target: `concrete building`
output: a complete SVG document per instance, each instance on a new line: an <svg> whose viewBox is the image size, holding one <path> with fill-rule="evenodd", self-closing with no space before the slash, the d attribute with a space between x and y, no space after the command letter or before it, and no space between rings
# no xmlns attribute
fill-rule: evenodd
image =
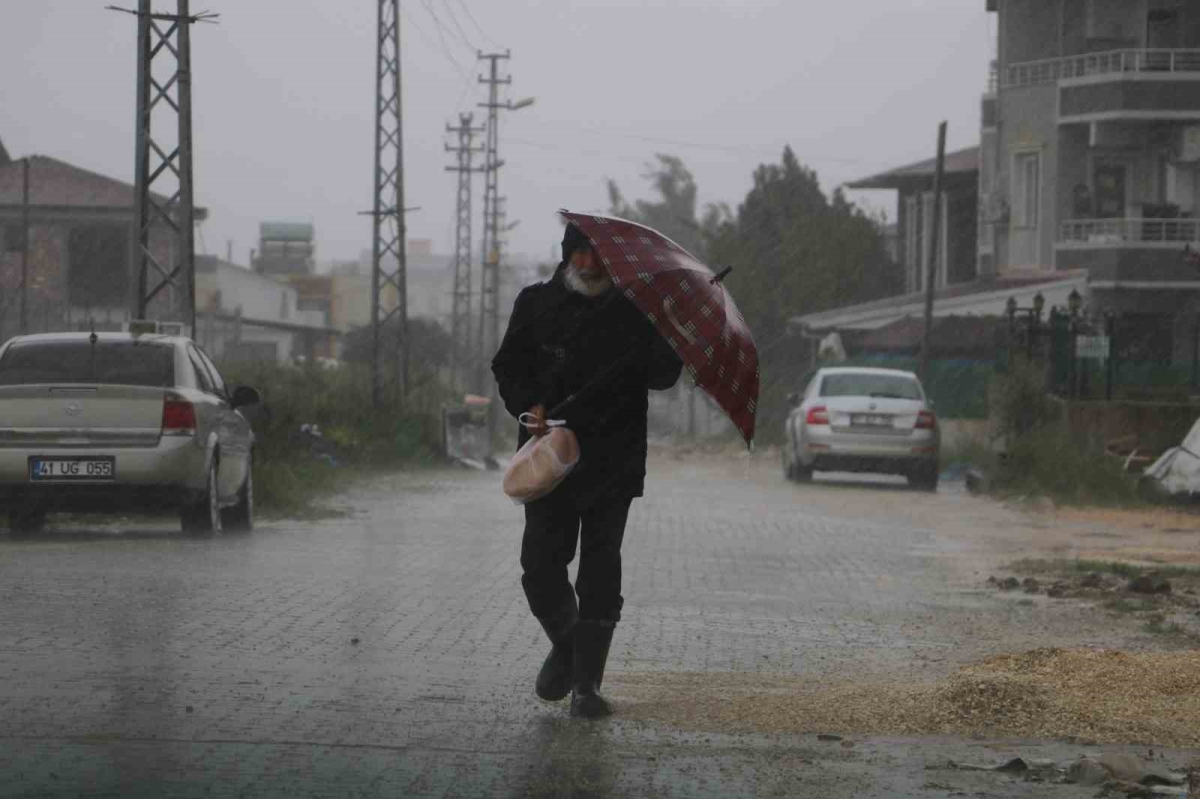
<svg viewBox="0 0 1200 799"><path fill-rule="evenodd" d="M1108 314L1116 316L1123 358L1188 365L1195 358L1200 327L1200 260L1189 253L1200 249L1200 3L1193 0L986 0L986 12L997 15L997 55L981 104L981 146L947 156L947 214L943 217L945 266L940 258L934 315L1000 315L1009 299L1028 309L1040 293L1045 308L1064 308L1072 291L1083 297L1083 313L1096 321ZM853 183L851 187L895 189L898 193L898 240L910 294L799 317L794 322L812 331L879 328L922 312L923 282L914 267L928 258L932 160ZM977 201L970 202L970 182L977 186ZM965 242L976 241L972 258Z"/></svg>
<svg viewBox="0 0 1200 799"><path fill-rule="evenodd" d="M197 323L196 340L214 359L228 361L258 360L287 364L298 358L337 358L339 353L340 332L330 327L324 312L301 309L297 288L280 278L262 274L213 256L197 256Z"/></svg>
<svg viewBox="0 0 1200 799"><path fill-rule="evenodd" d="M34 155L12 160L0 145L0 340L20 332L20 306L24 295L28 333L80 329L119 329L130 317L138 288L132 267L134 186L48 156ZM149 317L167 320L182 320L185 292L167 288L152 302ZM151 229L150 248L157 261L172 265L175 259L165 228L160 224ZM20 289L23 260L27 276L25 293ZM197 222L205 218L206 210L196 208ZM166 205L167 199L155 194L157 202Z"/></svg>
<svg viewBox="0 0 1200 799"><path fill-rule="evenodd" d="M1081 270L1087 274L1089 309L1117 313L1125 334L1151 343L1140 351L1153 360L1191 361L1193 329L1200 310L1200 269L1183 253L1200 245L1200 27L1200 3L1189 0L987 0L986 9L997 16L996 86L983 103L983 206L997 271L1055 274Z"/></svg>

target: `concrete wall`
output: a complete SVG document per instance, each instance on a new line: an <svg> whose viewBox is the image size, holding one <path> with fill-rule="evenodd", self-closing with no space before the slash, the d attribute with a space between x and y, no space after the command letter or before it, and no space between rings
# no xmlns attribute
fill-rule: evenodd
<svg viewBox="0 0 1200 799"><path fill-rule="evenodd" d="M1177 366L1191 366L1196 356L1196 337L1197 327L1200 323L1200 293L1165 290L1143 290L1133 291L1117 289L1100 289L1092 291L1091 304L1096 310L1111 310L1119 314L1147 314L1160 313L1172 316L1172 337L1173 341L1172 362Z"/></svg>
<svg viewBox="0 0 1200 799"><path fill-rule="evenodd" d="M1160 80L1147 79L1144 72L1135 80L1115 80L1078 85L1067 85L1062 87L1060 114L1066 118L1084 115L1123 111L1143 111L1197 113L1200 109L1200 82L1164 79Z"/></svg>
<svg viewBox="0 0 1200 799"><path fill-rule="evenodd" d="M130 223L120 218L70 217L56 218L37 213L38 219L30 224L27 272L28 286L26 294L28 327L26 332L34 333L86 329L91 318L96 321L97 329L119 329L130 316L136 300L137 282L131 274L131 257L120 262L130 289L128 298L119 305L81 305L77 296L73 305L69 290L71 230L77 226L110 225L118 226ZM0 250L0 341L20 333L20 283L21 251L11 252L5 247ZM183 320L182 303L184 293L168 288L159 293L151 304L147 316L158 320ZM165 265L173 263L169 238L157 227L151 234L151 251L158 262ZM5 218L4 224L14 224L17 220ZM157 282L152 268L151 285Z"/></svg>
<svg viewBox="0 0 1200 799"><path fill-rule="evenodd" d="M998 237L1009 237L1008 246L1004 248L1003 259L997 262L1001 274L1009 267L1038 267L1049 270L1054 264L1054 242L1057 236L1058 176L1058 127L1056 114L1057 88L1051 85L1027 87L1002 91L1000 98L999 158L997 182L1011 212L1014 207L1013 159L1016 153L1037 152L1041 154L1040 169L1039 228L1031 262L1013 263L1020 255L1013 252L1012 236L1015 232L1010 212L1008 226L997 231Z"/></svg>
<svg viewBox="0 0 1200 799"><path fill-rule="evenodd" d="M1062 404L1065 419L1073 431L1100 444L1128 435L1137 436L1140 446L1153 450L1162 450L1180 444L1200 415L1200 404L1149 403L1129 402L1074 402Z"/></svg>
<svg viewBox="0 0 1200 799"><path fill-rule="evenodd" d="M1000 8L1001 67L1014 63L1059 57L1062 34L1061 22L1062 18L1059 0L1002 0Z"/></svg>
<svg viewBox="0 0 1200 799"><path fill-rule="evenodd" d="M1091 249L1077 248L1063 248L1058 251L1058 266L1059 270L1088 269L1091 280L1150 281L1156 280L1189 281L1200 281L1200 270L1184 261L1181 242L1178 247L1160 248L1116 248L1112 247Z"/></svg>

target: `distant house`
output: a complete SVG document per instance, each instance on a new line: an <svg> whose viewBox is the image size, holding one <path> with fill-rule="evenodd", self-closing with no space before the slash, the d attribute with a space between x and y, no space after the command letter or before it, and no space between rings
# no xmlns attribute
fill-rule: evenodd
<svg viewBox="0 0 1200 799"><path fill-rule="evenodd" d="M13 160L0 145L0 339L19 333L22 299L29 332L75 329L95 324L97 329L117 329L129 318L137 289L132 265L134 186L48 156L35 155ZM155 314L163 318L178 318L185 293L168 288L156 299ZM164 226L157 225L151 229L151 249L159 263L171 264L170 240ZM196 208L197 221L206 218L205 209ZM26 274L26 291L21 291L22 268ZM157 202L166 205L167 199L156 195Z"/></svg>
<svg viewBox="0 0 1200 799"><path fill-rule="evenodd" d="M987 0L987 11L996 13L998 59L994 89L985 100L983 161L995 178L985 193L987 214L994 240L997 272L1028 271L1051 275L1083 269L1088 275L1087 301L1092 311L1118 314L1125 339L1137 338L1154 345L1141 348L1142 356L1161 361L1190 361L1200 304L1200 270L1183 252L1200 246L1200 4L1181 0Z"/></svg>
<svg viewBox="0 0 1200 799"><path fill-rule="evenodd" d="M923 291L933 245L934 185L936 159L929 159L849 183L848 188L896 190L898 196L894 245L896 260L904 269L906 293ZM976 243L979 183L979 147L973 147L946 154L942 193L941 221L937 248L936 286L941 287L971 281L976 275Z"/></svg>
<svg viewBox="0 0 1200 799"><path fill-rule="evenodd" d="M1106 314L1114 318L1124 358L1190 365L1200 346L1200 216L1200 3L1160 0L986 0L986 10L997 15L997 58L981 102L981 146L947 155L946 234L937 244L938 265L934 315L1002 315L1006 301L1027 309L1040 293L1046 308L1066 308L1071 291L1082 297L1082 314L1097 323ZM898 193L898 246L906 276L906 295L797 317L792 321L810 331L877 329L923 313L923 266L931 255L932 160L850 183L855 188L895 189Z"/></svg>
<svg viewBox="0 0 1200 799"><path fill-rule="evenodd" d="M338 358L341 332L329 326L325 312L301 309L297 288L277 277L264 275L213 256L196 256L197 320L196 340L215 359L229 361L259 361L289 363L298 358Z"/></svg>

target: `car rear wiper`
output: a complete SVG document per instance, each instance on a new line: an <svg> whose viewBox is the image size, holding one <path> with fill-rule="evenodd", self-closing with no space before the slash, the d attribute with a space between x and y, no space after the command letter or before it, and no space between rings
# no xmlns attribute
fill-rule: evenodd
<svg viewBox="0 0 1200 799"><path fill-rule="evenodd" d="M880 392L872 393L869 396L873 398L884 398L907 399L913 399L913 398L902 395L892 393Z"/></svg>

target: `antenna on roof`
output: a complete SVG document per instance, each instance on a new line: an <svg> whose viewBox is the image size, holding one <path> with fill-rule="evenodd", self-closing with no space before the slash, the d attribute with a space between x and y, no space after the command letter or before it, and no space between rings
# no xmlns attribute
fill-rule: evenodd
<svg viewBox="0 0 1200 799"><path fill-rule="evenodd" d="M94 317L89 315L89 323L91 331L89 338L89 340L92 345L96 344L98 340L98 336L95 329L95 324Z"/></svg>

